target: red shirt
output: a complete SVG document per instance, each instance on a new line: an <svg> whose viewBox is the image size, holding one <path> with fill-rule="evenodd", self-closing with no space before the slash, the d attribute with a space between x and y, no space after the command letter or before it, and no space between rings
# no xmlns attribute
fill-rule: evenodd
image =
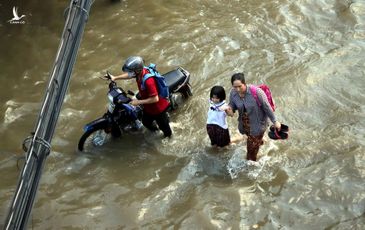
<svg viewBox="0 0 365 230"><path fill-rule="evenodd" d="M156 115L166 110L169 105L169 101L166 99L159 96L158 93L158 88L156 84L155 79L152 77L148 78L145 82L145 90L142 90L141 85L143 76L142 78L141 79L137 79L137 83L141 99L146 99L150 97L154 97L154 96L158 95L159 98L159 101L155 103L149 104L143 104L143 109L147 114ZM142 74L142 76L148 73L148 69L143 69Z"/></svg>

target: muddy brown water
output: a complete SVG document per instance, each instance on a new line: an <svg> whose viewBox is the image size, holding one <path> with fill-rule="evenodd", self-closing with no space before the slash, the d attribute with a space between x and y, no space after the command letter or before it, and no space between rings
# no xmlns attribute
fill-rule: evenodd
<svg viewBox="0 0 365 230"><path fill-rule="evenodd" d="M92 7L52 144L52 152L47 160L29 223L29 229L294 229L363 229L365 204L365 122L365 79L365 2L360 0L246 1L235 0L149 1L100 1L95 2ZM0 105L0 228L3 226L16 186L24 153L20 145L34 128L64 24L63 13L69 1L16 1L0 3L1 14L0 31ZM105 113L107 85L98 78L107 70L118 73L125 58L135 54L143 56L147 62L155 62L162 73L180 66L190 71L194 96L170 116L174 135L170 141L163 140L146 132L125 135L121 139L111 141L90 153L79 153L76 148L84 124ZM277 106L276 114L280 121L290 126L290 135L287 141L274 141L267 138L264 146L260 151L258 164L244 162L245 141L220 151L210 148L205 128L209 91L212 86L218 84L230 89L230 75L243 70L249 83L266 83L271 87ZM23 24L10 24L13 6L18 6L18 13L26 15ZM136 90L134 82L119 82L124 89ZM237 119L228 119L232 135L236 132Z"/></svg>

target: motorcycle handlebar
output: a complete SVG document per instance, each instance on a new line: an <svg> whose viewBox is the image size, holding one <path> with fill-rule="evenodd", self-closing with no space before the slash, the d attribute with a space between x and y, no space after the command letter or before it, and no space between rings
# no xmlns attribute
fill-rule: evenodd
<svg viewBox="0 0 365 230"><path fill-rule="evenodd" d="M106 75L105 75L99 78L101 78L101 79L110 81L109 86L110 89L112 89L112 88L117 86L116 82L111 79L111 75L112 76L110 72L108 70L106 73ZM129 89L126 93L122 88L119 87L125 95L129 95L134 96L136 95L131 91Z"/></svg>
<svg viewBox="0 0 365 230"><path fill-rule="evenodd" d="M107 74L101 77L99 77L103 80L108 80L113 81L111 79L111 75L109 71L108 71L105 73Z"/></svg>
<svg viewBox="0 0 365 230"><path fill-rule="evenodd" d="M109 83L109 87L110 89L112 88L117 86L115 85L117 85L115 81L113 81L111 77L112 77L111 73L108 71L107 70L106 75L99 77L100 79L105 80L111 83Z"/></svg>

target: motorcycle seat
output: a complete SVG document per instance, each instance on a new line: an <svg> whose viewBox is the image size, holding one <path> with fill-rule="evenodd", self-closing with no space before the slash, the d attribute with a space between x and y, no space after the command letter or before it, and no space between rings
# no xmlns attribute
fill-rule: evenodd
<svg viewBox="0 0 365 230"><path fill-rule="evenodd" d="M175 69L162 75L165 79L167 86L168 84L169 90L170 92L174 92L183 82L184 84L184 82L186 78L185 74L179 69Z"/></svg>

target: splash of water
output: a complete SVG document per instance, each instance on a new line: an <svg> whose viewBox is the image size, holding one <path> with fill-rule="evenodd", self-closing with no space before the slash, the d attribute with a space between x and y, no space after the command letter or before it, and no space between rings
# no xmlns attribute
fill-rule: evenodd
<svg viewBox="0 0 365 230"><path fill-rule="evenodd" d="M276 173L278 169L277 165L277 161L271 157L266 155L262 157L257 161L252 161L244 159L243 155L241 150L236 150L230 159L227 165L227 169L232 179L236 179L242 174L246 175L249 179L258 181L259 182L265 182L273 180L276 176Z"/></svg>

